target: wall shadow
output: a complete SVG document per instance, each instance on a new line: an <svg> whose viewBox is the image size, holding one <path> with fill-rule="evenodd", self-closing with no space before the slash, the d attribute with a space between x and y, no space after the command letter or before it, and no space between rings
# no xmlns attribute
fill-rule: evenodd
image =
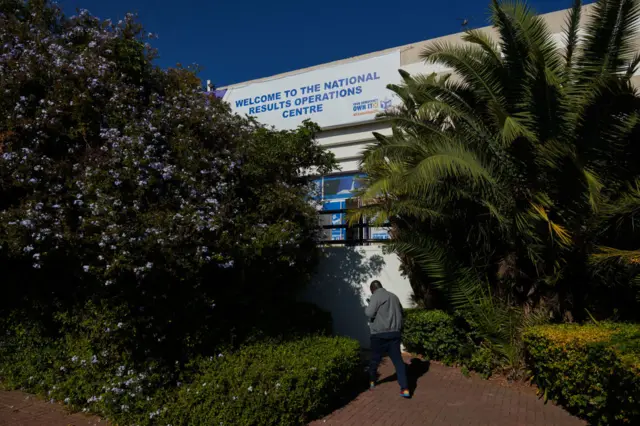
<svg viewBox="0 0 640 426"><path fill-rule="evenodd" d="M372 279L380 275L385 265L385 260L381 255L356 247L330 247L321 249L323 254L314 278L303 294L303 299L309 301L330 312L332 316L334 333L357 339L363 347L369 347L369 331L368 320L364 313L364 309L366 305L366 294L364 290Z"/></svg>

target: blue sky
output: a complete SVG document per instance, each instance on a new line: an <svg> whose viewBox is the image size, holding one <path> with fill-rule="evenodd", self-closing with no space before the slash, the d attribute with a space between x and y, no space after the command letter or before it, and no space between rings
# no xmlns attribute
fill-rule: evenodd
<svg viewBox="0 0 640 426"><path fill-rule="evenodd" d="M323 0L319 1L299 0L171 0L58 0L68 15L74 14L76 8L84 8L102 19L110 18L116 20L129 11L137 12L146 29L160 36L152 44L160 50L158 64L163 67L172 66L179 62L184 65L196 63L204 68L200 75L203 80L211 79L217 87L262 77L423 40L460 31L462 18L470 19L470 26L479 27L486 25L489 0L440 0L409 2L370 0ZM529 3L539 14L570 7L572 0L530 0Z"/></svg>

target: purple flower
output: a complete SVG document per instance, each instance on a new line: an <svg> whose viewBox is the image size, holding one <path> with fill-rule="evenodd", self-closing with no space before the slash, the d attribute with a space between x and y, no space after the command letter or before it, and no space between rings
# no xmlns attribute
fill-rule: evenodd
<svg viewBox="0 0 640 426"><path fill-rule="evenodd" d="M222 268L227 269L233 267L234 263L234 261L233 260L229 260L229 261L225 263L220 265Z"/></svg>
<svg viewBox="0 0 640 426"><path fill-rule="evenodd" d="M20 225L21 225L28 228L33 228L33 222L30 220L27 219L20 221Z"/></svg>

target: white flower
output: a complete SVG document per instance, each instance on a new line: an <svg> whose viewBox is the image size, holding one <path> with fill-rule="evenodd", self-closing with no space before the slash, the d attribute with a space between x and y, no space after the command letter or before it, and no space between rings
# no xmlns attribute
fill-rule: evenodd
<svg viewBox="0 0 640 426"><path fill-rule="evenodd" d="M246 389L250 392L254 391L253 390L253 387L251 386L250 386Z"/></svg>

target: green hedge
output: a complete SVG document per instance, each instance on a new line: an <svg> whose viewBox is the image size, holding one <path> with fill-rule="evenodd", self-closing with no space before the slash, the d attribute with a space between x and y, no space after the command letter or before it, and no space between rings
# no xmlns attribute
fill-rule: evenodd
<svg viewBox="0 0 640 426"><path fill-rule="evenodd" d="M640 325L618 324L607 323L599 325L560 325L535 327L527 331L524 336L527 353L527 362L530 368L533 382L538 386L545 397L565 406L568 410L588 420L592 424L601 425L624 424L640 424Z"/></svg>
<svg viewBox="0 0 640 426"><path fill-rule="evenodd" d="M176 401L167 408L167 424L178 425L303 425L313 418L328 413L341 396L359 382L363 383L358 342L344 338L314 337L278 345L268 344L252 345L230 356L224 355L207 361L197 368L202 371L190 385L182 387Z"/></svg>
<svg viewBox="0 0 640 426"><path fill-rule="evenodd" d="M468 340L463 329L457 325L454 317L442 311L437 310L407 309L405 315L403 334L403 345L411 352L426 356L431 359L451 363L459 362L465 355Z"/></svg>
<svg viewBox="0 0 640 426"><path fill-rule="evenodd" d="M252 344L238 350L195 359L184 364L178 361L170 366L149 359L137 360L106 341L101 343L82 335L65 334L54 338L48 337L36 326L30 326L25 323L4 329L0 338L0 388L19 389L39 395L47 400L63 403L69 410L95 413L118 424L157 425L241 425L302 424L309 419L329 412L340 397L350 396L352 384L366 382L361 368L358 342L345 338L323 337L306 337L295 341ZM109 333L123 332L117 328Z"/></svg>

